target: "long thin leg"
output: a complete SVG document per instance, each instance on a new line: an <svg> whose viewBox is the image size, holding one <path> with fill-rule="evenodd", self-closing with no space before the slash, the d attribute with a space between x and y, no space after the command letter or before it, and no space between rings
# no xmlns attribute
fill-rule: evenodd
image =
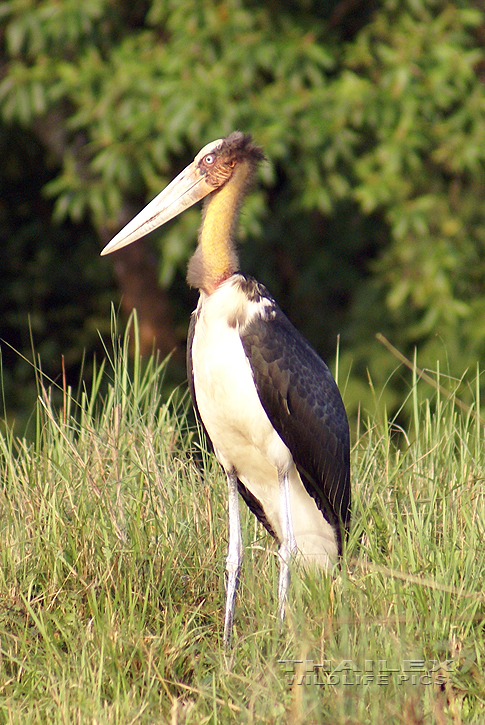
<svg viewBox="0 0 485 725"><path fill-rule="evenodd" d="M226 562L226 599L224 629L224 646L226 650L231 646L232 634L237 587L243 556L242 536L241 532L237 480L237 476L234 470L226 472L228 485L229 540L227 557Z"/></svg>
<svg viewBox="0 0 485 725"><path fill-rule="evenodd" d="M288 471L279 474L280 505L282 524L282 540L279 551L280 559L280 571L278 593L278 597L279 603L278 612L280 623L284 618L290 579L290 572L289 565L291 558L296 552L297 546L293 528L291 513Z"/></svg>

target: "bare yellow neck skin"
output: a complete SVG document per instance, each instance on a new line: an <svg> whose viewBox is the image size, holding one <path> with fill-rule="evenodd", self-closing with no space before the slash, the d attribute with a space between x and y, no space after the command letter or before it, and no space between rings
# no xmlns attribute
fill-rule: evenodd
<svg viewBox="0 0 485 725"><path fill-rule="evenodd" d="M239 208L246 189L248 178L252 170L248 162L243 162L238 164L229 180L209 197L199 236L198 248L189 267L188 281L192 285L205 290L210 295L220 284L238 269L238 261L233 239L233 233L238 217Z"/></svg>

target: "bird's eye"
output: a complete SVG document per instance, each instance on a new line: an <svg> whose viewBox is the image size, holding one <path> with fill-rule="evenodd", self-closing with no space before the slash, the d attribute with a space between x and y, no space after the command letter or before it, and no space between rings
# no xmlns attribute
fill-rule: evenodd
<svg viewBox="0 0 485 725"><path fill-rule="evenodd" d="M207 154L204 159L205 164L208 165L212 165L215 161L215 155L213 154Z"/></svg>

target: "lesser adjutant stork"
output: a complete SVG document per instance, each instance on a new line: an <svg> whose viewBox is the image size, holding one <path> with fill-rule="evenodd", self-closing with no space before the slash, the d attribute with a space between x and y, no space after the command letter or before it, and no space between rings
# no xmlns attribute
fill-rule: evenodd
<svg viewBox="0 0 485 725"><path fill-rule="evenodd" d="M152 231L206 196L197 249L188 266L188 283L200 290L199 303L191 318L187 346L188 378L193 404L227 477L229 522L224 639L226 648L231 641L236 592L243 553L237 492L279 544L280 569L279 586L279 617L283 618L289 583L289 561L295 554L303 563L329 570L337 563L350 516L349 426L341 397L328 367L284 315L263 285L239 271L234 236L241 202L263 154L247 134L236 132L205 146L186 169L113 238L101 254L113 252Z"/></svg>

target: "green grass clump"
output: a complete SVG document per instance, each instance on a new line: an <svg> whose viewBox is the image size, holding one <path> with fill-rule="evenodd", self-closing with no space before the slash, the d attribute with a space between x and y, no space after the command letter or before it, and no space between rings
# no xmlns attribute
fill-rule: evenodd
<svg viewBox="0 0 485 725"><path fill-rule="evenodd" d="M0 723L167 723L171 725L216 723L370 723L485 723L484 614L485 547L484 426L475 409L459 410L452 399L437 394L416 380L410 395L415 411L412 431L398 431L385 420L357 431L352 457L353 522L341 569L333 579L294 569L287 619L280 634L276 618L278 560L274 545L242 506L246 556L237 606L234 650L226 657L222 647L226 523L224 475L186 422L187 400L160 402L164 366L153 359L142 365L136 352L131 368L127 340L117 345L94 377L93 388L77 396L65 388L61 410L54 410L48 389L40 387L33 440L15 438L7 429L0 438Z"/></svg>

